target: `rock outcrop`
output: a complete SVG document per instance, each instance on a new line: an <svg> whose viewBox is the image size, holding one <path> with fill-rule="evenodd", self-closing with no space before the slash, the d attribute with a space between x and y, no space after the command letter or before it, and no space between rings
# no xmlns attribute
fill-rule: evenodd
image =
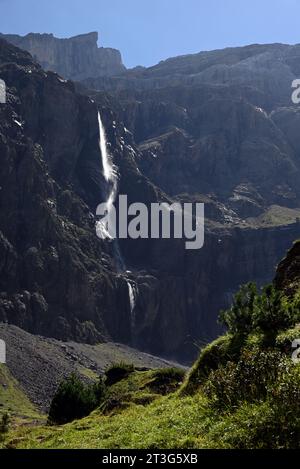
<svg viewBox="0 0 300 469"><path fill-rule="evenodd" d="M80 80L87 78L116 75L120 74L126 70L122 62L121 54L118 50L110 48L97 47L98 35L97 31L90 33L64 39L54 37L53 34L43 34L31 33L23 37L16 35L2 35L2 37L16 46L29 52L33 57L46 70L55 71L67 79Z"/></svg>

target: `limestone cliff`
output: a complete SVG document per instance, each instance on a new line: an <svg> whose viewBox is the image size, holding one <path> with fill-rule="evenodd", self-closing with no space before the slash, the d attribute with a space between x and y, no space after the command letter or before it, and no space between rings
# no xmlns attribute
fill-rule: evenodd
<svg viewBox="0 0 300 469"><path fill-rule="evenodd" d="M94 77L117 75L125 71L120 52L116 49L99 47L97 46L98 36L97 32L89 33L65 39L56 38L53 34L41 34L31 33L23 37L16 35L1 35L11 43L29 52L40 64L44 69L54 71L66 78L76 80L81 80L85 78Z"/></svg>

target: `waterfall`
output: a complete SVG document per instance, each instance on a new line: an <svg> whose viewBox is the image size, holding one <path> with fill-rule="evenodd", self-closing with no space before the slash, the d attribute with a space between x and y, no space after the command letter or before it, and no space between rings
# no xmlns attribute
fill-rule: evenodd
<svg viewBox="0 0 300 469"><path fill-rule="evenodd" d="M112 162L109 154L107 150L106 134L105 131L101 118L100 112L98 110L98 115L99 137L99 145L101 153L103 169L103 174L107 182L115 181L116 179L116 173L115 168Z"/></svg>
<svg viewBox="0 0 300 469"><path fill-rule="evenodd" d="M128 289L129 293L130 307L131 312L133 312L135 305L135 294L134 289L130 281L127 280Z"/></svg>
<svg viewBox="0 0 300 469"><path fill-rule="evenodd" d="M105 179L108 184L108 193L106 201L107 210L109 219L111 210L116 198L118 186L118 180L117 169L113 163L110 155L107 148L106 134L101 118L100 112L98 111L99 140L99 147L101 155L103 171L103 175ZM112 238L105 223L101 221L97 223L96 228L97 236L102 239L112 239Z"/></svg>
<svg viewBox="0 0 300 469"><path fill-rule="evenodd" d="M101 118L100 112L98 110L99 141L99 148L101 156L103 171L103 175L107 184L108 189L106 203L108 218L116 198L118 189L118 174L117 169L113 162L108 150L105 130ZM125 265L119 248L118 239L113 240L113 246L116 262L117 260L117 268L121 271L127 283L131 316L131 325L133 331L134 329L135 318L134 311L136 303L137 287L135 283L127 278L125 271ZM112 236L110 234L106 223L102 221L98 221L96 227L97 236L103 240L107 239L112 240Z"/></svg>
<svg viewBox="0 0 300 469"><path fill-rule="evenodd" d="M131 331L134 338L135 326L135 320L136 316L135 311L137 292L137 284L126 277L125 279L127 283L128 288L129 300L130 307L131 321Z"/></svg>

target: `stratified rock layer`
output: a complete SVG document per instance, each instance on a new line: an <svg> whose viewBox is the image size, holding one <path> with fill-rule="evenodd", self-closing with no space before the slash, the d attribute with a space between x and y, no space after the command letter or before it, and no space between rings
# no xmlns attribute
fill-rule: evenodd
<svg viewBox="0 0 300 469"><path fill-rule="evenodd" d="M53 34L41 34L31 33L23 37L16 35L3 35L3 37L11 43L29 52L40 64L45 70L55 71L65 78L80 80L85 78L116 75L125 71L120 52L118 50L110 48L97 48L98 34L96 31L90 33L81 35L65 39L60 39L53 36Z"/></svg>

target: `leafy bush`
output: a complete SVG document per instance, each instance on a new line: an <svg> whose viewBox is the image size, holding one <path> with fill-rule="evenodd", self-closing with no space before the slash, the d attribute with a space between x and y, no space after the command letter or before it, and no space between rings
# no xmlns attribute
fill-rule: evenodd
<svg viewBox="0 0 300 469"><path fill-rule="evenodd" d="M288 406L289 408L289 413L298 413L300 417L300 405L299 407L300 399L300 364L289 364L289 367L281 366L279 377L275 386L270 390L270 394L274 405L279 409Z"/></svg>
<svg viewBox="0 0 300 469"><path fill-rule="evenodd" d="M290 362L287 368L285 360L279 366L276 380L271 386L269 383L267 395L265 399L257 399L255 403L244 402L236 408L231 408L231 412L222 415L222 419L210 432L210 445L212 440L219 447L242 449L300 449L300 408L299 404L300 394L300 365L295 365Z"/></svg>
<svg viewBox="0 0 300 469"><path fill-rule="evenodd" d="M244 350L240 359L237 363L230 362L211 373L204 387L204 391L211 400L214 405L223 410L231 410L246 401L253 402L266 399L274 390L283 373L288 375L294 365L290 359L278 351L270 350L262 351L258 349L256 350Z"/></svg>
<svg viewBox="0 0 300 469"><path fill-rule="evenodd" d="M273 414L273 424L274 428L277 433L277 446L280 447L293 449L300 448L300 408L299 404L300 400L300 366L294 364L291 368L288 373L283 369L277 384L271 391L271 397L270 404Z"/></svg>
<svg viewBox="0 0 300 469"><path fill-rule="evenodd" d="M134 372L135 370L134 365L130 364L127 364L123 362L119 362L121 363L115 363L108 367L105 371L105 383L107 386L111 386L116 383L129 376L129 374Z"/></svg>
<svg viewBox="0 0 300 469"><path fill-rule="evenodd" d="M276 348L277 348L288 355L291 355L294 349L293 350L292 344L295 339L299 339L300 337L300 328L298 324L296 327L281 332L277 335L275 343Z"/></svg>
<svg viewBox="0 0 300 469"><path fill-rule="evenodd" d="M72 374L60 384L57 391L52 400L49 413L49 423L63 424L86 416L100 404L104 398L105 394L105 387L101 378L100 378L98 383L89 385L83 383L76 374Z"/></svg>

